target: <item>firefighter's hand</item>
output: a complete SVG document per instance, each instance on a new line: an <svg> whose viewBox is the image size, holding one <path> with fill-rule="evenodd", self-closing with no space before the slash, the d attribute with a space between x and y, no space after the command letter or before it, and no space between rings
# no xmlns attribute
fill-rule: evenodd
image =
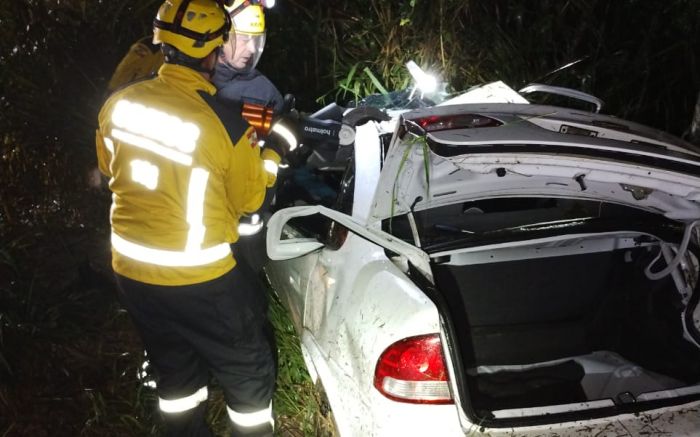
<svg viewBox="0 0 700 437"><path fill-rule="evenodd" d="M266 146L274 150L283 158L289 153L295 150L299 146L297 133L298 123L298 114L295 110L279 117L273 124L270 132L266 141Z"/></svg>
<svg viewBox="0 0 700 437"><path fill-rule="evenodd" d="M285 94L283 101L281 110L278 112L281 114L286 114L292 111L296 111L295 105L296 101L295 96L292 94Z"/></svg>
<svg viewBox="0 0 700 437"><path fill-rule="evenodd" d="M267 175L267 181L266 186L269 188L273 186L276 183L279 166L281 160L281 156L275 151L271 148L265 147L262 152L261 157L263 160L264 168Z"/></svg>

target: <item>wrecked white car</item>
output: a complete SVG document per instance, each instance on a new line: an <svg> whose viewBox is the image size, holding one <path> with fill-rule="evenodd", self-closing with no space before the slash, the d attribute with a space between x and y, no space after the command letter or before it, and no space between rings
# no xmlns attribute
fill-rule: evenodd
<svg viewBox="0 0 700 437"><path fill-rule="evenodd" d="M338 174L337 197L330 206L304 205L281 209L268 221L267 248L271 260L265 268L272 285L288 307L300 336L308 370L326 394L340 436L434 435L573 436L700 435L700 317L698 271L700 252L696 228L700 220L700 152L675 137L618 118L558 107L512 104L455 104L404 112L387 121L359 125L349 161L319 170Z"/></svg>

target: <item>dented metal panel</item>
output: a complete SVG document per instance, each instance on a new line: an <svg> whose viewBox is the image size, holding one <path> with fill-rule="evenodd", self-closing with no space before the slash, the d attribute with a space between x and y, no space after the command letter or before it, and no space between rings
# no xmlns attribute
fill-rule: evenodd
<svg viewBox="0 0 700 437"><path fill-rule="evenodd" d="M430 260L423 251L380 230L379 221L392 214L402 214L415 207L417 211L472 198L530 195L588 198L630 205L682 221L700 218L700 176L581 155L494 153L472 153L447 157L432 153L429 148L404 143L395 137L382 169L378 135L393 129L393 125L369 123L358 130L356 154L358 166L353 217L318 206L284 209L282 215L322 213L352 231L340 248L299 245L298 250L306 254L295 259L282 256L268 266L275 288L291 308L296 327L301 334L305 360L311 371L323 385L342 436L521 436L525 437L700 436L700 402L639 413L581 421L515 428L487 428L469 421L459 401L451 405L425 405L396 402L383 396L373 387L374 369L381 353L398 339L441 331L440 316L434 303L408 278L406 267L409 261L431 281ZM699 165L697 151L664 134L609 117L527 105L467 105L412 112L411 117L434 114L465 113L477 110L490 114L512 111L503 119L513 137L503 140L512 143L524 132L532 133L534 139L586 143L599 150L615 148L694 166ZM445 143L476 144L480 141L472 129L434 135L430 138ZM530 256L521 247L502 252L514 259ZM476 264L487 260L466 252L457 258ZM480 138L497 141L500 134L491 130ZM446 347L448 368L452 375L457 371ZM590 251L601 250L592 242L578 247ZM596 133L578 140L573 132ZM693 319L698 325L700 307L696 307ZM390 260L388 253L403 255ZM646 138L649 144L635 143Z"/></svg>

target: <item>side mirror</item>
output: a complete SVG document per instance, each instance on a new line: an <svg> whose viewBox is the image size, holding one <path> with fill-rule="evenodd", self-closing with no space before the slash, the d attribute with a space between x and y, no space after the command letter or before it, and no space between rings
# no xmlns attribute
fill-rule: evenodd
<svg viewBox="0 0 700 437"><path fill-rule="evenodd" d="M274 214L269 220L267 224L268 228L266 238L266 245L268 257L273 260L284 260L291 259L302 256L321 248L323 244L312 238L284 238L284 227L289 220L293 218L311 215L319 213L318 206L300 206L282 209Z"/></svg>

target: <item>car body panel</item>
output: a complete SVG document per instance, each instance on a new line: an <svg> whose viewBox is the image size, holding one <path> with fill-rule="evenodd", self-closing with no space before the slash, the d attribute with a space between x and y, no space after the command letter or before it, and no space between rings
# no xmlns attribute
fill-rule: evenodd
<svg viewBox="0 0 700 437"><path fill-rule="evenodd" d="M427 195L426 177L422 165L422 152L413 151L400 173L388 162L380 184L396 181L401 188L395 192L386 189L377 191L374 201L371 219L379 220L408 212L412 205L418 211L452 203L488 197L513 196L552 196L597 199L657 212L662 211L666 217L683 220L700 217L700 178L632 164L605 161L572 156L539 155L512 153L475 154L449 158L431 157L430 196ZM498 175L501 171L505 172L505 177ZM390 206L393 200L394 204L393 212Z"/></svg>
<svg viewBox="0 0 700 437"><path fill-rule="evenodd" d="M561 124L585 125L591 130L595 130L596 136L591 139L617 139L622 141L617 147L633 151L640 145L653 146L668 152L676 152L697 157L700 156L700 148L665 132L637 123L612 116L592 113L574 109L543 105L508 103L476 103L456 106L440 106L415 110L403 113L405 119L415 120L432 115L438 116L466 114L481 114L502 120L507 127L514 128L512 139L524 139L529 137L517 136L526 133L537 136L546 134L546 130L559 133ZM539 124L549 127L538 130L529 124ZM639 140L636 144L633 140Z"/></svg>
<svg viewBox="0 0 700 437"><path fill-rule="evenodd" d="M691 220L700 216L700 158L678 139L665 146L629 143L610 139L558 133L523 120L519 116L546 113L551 108L531 105L507 105L511 107L525 108L514 114L504 114L493 109L477 111L483 105L465 105L457 108L464 114L469 107L475 114L492 116L504 121L504 126L466 129L456 129L428 133L424 142L394 139L388 151L367 222L374 222L407 212L412 209L419 211L451 203L486 197L512 195L552 195L602 199L665 213L668 218ZM415 111L401 115L401 120L416 120L439 111ZM440 156L432 150L439 146L448 156ZM683 165L685 172L664 168ZM599 153L619 153L614 159ZM650 192L648 196L637 198L639 192ZM641 158L648 160L641 163L633 160ZM431 171L426 175L426 161ZM659 133L654 137L667 138ZM627 139L632 142L636 134Z"/></svg>
<svg viewBox="0 0 700 437"><path fill-rule="evenodd" d="M655 436L691 437L700 435L700 401L675 407L652 410L636 414L627 414L585 421L567 422L559 424L519 428L480 428L476 425L470 429L465 430L467 435L479 435L521 437L581 437L615 436L626 437Z"/></svg>
<svg viewBox="0 0 700 437"><path fill-rule="evenodd" d="M478 435L505 436L549 436L606 435L637 436L658 433L663 434L672 428L674 436L696 436L700 429L699 403L591 420L518 428L484 428L465 419L454 405L418 405L395 402L381 395L372 387L373 367L361 363L375 363L381 353L388 345L402 338L440 330L439 314L436 307L404 274L393 262L384 256L382 248L358 236L350 235L345 245L324 255L323 250L306 255L316 257L320 281L310 281L306 293L302 339L303 347L311 357L313 372L317 373L334 408L337 425L343 435L371 436L420 435L431 431L443 436ZM272 269L283 267L278 264L289 261L272 262ZM353 293L338 293L338 289L351 289ZM431 420L426 422L426 407ZM329 276L330 271L339 272L334 276Z"/></svg>
<svg viewBox="0 0 700 437"><path fill-rule="evenodd" d="M406 337L431 332L439 332L439 316L435 306L401 271L399 267L385 255L384 248L352 233L339 250L325 249L302 256L315 263L306 289L301 292L304 296L303 305L300 299L286 300L296 307L291 313L296 314L303 311L302 341L313 361L314 370L318 375L334 409L338 427L351 435L370 435L375 425L370 420L377 409L376 402L397 404L378 394L373 387L374 365L383 351L392 343ZM293 290L286 282L273 272L288 271L306 261L295 260L270 261L268 269L273 287L277 290ZM342 423L346 417L364 417L365 419ZM452 405L451 412L456 416L456 408ZM354 290L351 294L337 290Z"/></svg>
<svg viewBox="0 0 700 437"><path fill-rule="evenodd" d="M418 143L407 144L398 139L399 122L370 122L356 129L354 202L351 216L325 207L312 205L279 210L268 222L267 248L271 259L266 268L271 283L288 306L301 340L305 359L313 377L317 377L328 396L339 431L344 436L436 435L443 436L477 435L534 437L577 436L700 435L700 402L631 414L581 421L515 428L486 428L470 422L460 400L455 380L450 381L456 404L440 405L412 404L390 400L373 387L374 368L382 352L395 341L417 335L440 332L451 376L454 370L437 306L407 275L409 262L431 282L430 258L424 251L381 230L381 221L391 216L477 198L507 196L555 196L604 200L667 215L671 219L690 221L700 217L700 156L682 142L647 128L601 115L538 106L513 104L448 106L410 112L399 116L414 120L426 114L470 113L477 111L492 114L511 111L516 128L475 134L474 130L428 133L428 140L446 146L464 147L472 144L501 144L503 149L443 157ZM288 222L293 217L321 214L350 230L340 247L315 246ZM696 175L597 155L595 151L613 149L629 156L646 156L699 169ZM535 145L578 147L586 153L576 154L518 152L506 148L511 145L522 145L521 134ZM563 121L578 128L594 121L605 126L597 139L556 133ZM379 135L396 133L383 163ZM646 144L620 143L619 135L634 139L643 136ZM430 175L425 174L426 152L430 163ZM530 126L522 127L532 116L539 120Z"/></svg>
<svg viewBox="0 0 700 437"><path fill-rule="evenodd" d="M435 106L449 106L489 102L492 103L505 103L528 104L528 100L523 97L514 90L501 81L498 81L482 85L440 103Z"/></svg>
<svg viewBox="0 0 700 437"><path fill-rule="evenodd" d="M394 132L396 124L396 120L389 122L369 122L357 127L355 141L355 157L356 163L354 197L352 216L362 222L366 222L370 212L375 190L379 180L381 169L381 148L378 136L383 133Z"/></svg>

